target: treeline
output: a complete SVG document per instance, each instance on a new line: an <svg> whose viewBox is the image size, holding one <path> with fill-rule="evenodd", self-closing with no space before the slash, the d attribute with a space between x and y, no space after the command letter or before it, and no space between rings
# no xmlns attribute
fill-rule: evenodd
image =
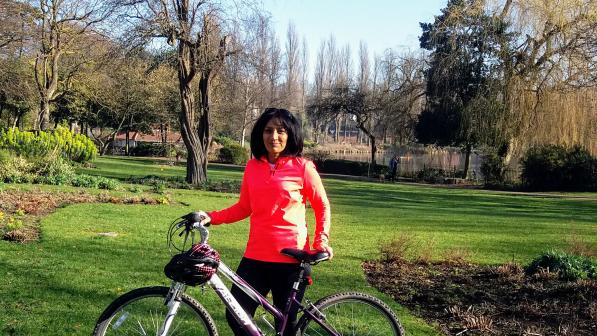
<svg viewBox="0 0 597 336"><path fill-rule="evenodd" d="M90 136L104 154L118 133L147 132L159 128L164 141L170 129L181 133L187 152L187 182L197 183L206 179L207 150L212 136L223 135L244 142L254 119L267 106L283 106L299 114L310 141L317 143L334 142L365 143L371 146L372 164L379 145L403 145L415 142L462 147L467 154L479 149L499 159L502 169L518 161L531 146L554 143L569 148L578 145L597 155L597 24L597 0L566 0L555 2L536 0L450 0L431 23L421 23L420 52L400 52L390 49L381 55L371 55L364 41L358 46L340 46L332 36L313 51L294 25L289 25L284 40L277 37L268 14L255 2L169 1L7 0L0 2L0 127L45 130L63 124ZM317 52L316 64L308 65L309 52ZM388 45L400 43L389 40Z"/></svg>

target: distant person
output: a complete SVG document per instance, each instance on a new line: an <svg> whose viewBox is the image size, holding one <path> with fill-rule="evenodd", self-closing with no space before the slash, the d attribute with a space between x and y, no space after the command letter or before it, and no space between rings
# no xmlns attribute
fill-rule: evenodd
<svg viewBox="0 0 597 336"><path fill-rule="evenodd" d="M390 160L389 164L389 168L390 174L389 178L391 181L395 181L396 180L400 162L400 158L396 153Z"/></svg>

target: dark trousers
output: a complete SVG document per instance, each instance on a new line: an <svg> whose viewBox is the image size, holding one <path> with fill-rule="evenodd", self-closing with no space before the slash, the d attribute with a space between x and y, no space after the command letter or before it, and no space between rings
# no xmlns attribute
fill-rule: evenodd
<svg viewBox="0 0 597 336"><path fill-rule="evenodd" d="M240 262L236 273L241 277L264 297L271 291L274 305L283 312L286 306L294 282L297 278L300 264L267 262L244 258ZM234 284L231 290L232 294L250 316L254 316L258 303L253 300ZM227 309L226 316L229 325L235 336L242 336L247 335ZM296 324L296 318L297 310L296 306L291 313L286 327L284 331L284 335L292 335ZM301 285L297 294L297 300L301 301L305 290L306 285Z"/></svg>

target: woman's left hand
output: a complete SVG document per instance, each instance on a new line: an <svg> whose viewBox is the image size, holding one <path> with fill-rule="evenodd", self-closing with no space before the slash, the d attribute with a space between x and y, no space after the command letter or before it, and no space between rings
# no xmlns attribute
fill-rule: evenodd
<svg viewBox="0 0 597 336"><path fill-rule="evenodd" d="M329 255L329 260L332 260L334 255L332 247L326 245L322 245L318 248L317 249L318 251L327 252Z"/></svg>

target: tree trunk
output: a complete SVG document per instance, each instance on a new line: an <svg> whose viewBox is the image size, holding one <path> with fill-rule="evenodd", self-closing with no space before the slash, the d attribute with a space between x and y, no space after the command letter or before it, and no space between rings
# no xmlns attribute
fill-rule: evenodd
<svg viewBox="0 0 597 336"><path fill-rule="evenodd" d="M36 57L35 64L35 78L40 98L40 108L35 128L41 130L47 130L49 125L50 111L50 104L56 93L58 86L58 63L61 53L55 44L57 42L51 41L52 45L56 50L50 52L44 51Z"/></svg>
<svg viewBox="0 0 597 336"><path fill-rule="evenodd" d="M107 142L103 143L101 143L101 145L100 156L104 156L106 153L110 143L108 140Z"/></svg>
<svg viewBox="0 0 597 336"><path fill-rule="evenodd" d="M50 105L48 96L46 96L47 92L41 92L39 93L43 95L40 100L40 109L38 117L37 125L38 125L37 129L42 130L47 130L49 125Z"/></svg>
<svg viewBox="0 0 597 336"><path fill-rule="evenodd" d="M181 83L180 88L182 110L184 112L180 114L181 133L183 141L187 149L187 154L186 181L191 184L197 185L206 180L206 173L201 171L201 166L202 156L200 143L198 134L194 130L195 102L194 97L190 83Z"/></svg>
<svg viewBox="0 0 597 336"><path fill-rule="evenodd" d="M129 156L129 152L130 144L129 146L130 135L130 131L127 127L126 133L125 148L125 155L128 156Z"/></svg>
<svg viewBox="0 0 597 336"><path fill-rule="evenodd" d="M336 144L339 143L340 127L340 116L337 116L334 121L335 128L334 137L334 141Z"/></svg>
<svg viewBox="0 0 597 336"><path fill-rule="evenodd" d="M240 146L244 148L245 143L245 139L247 127L248 125L247 120L248 118L247 114L247 109L245 108L243 115L243 120L241 133Z"/></svg>
<svg viewBox="0 0 597 336"><path fill-rule="evenodd" d="M183 63L179 68L179 85L181 97L182 112L180 116L181 132L183 140L187 149L187 159L186 180L189 184L196 185L203 183L207 180L207 153L209 141L209 136L208 123L209 119L207 107L208 101L208 82L206 78L202 76L199 83L199 93L201 109L198 124L196 127L195 116L196 111L194 95L191 83L192 78L186 70ZM179 58L181 49L186 46L179 47Z"/></svg>
<svg viewBox="0 0 597 336"><path fill-rule="evenodd" d="M466 146L465 153L465 161L463 169L463 178L465 179L469 179L469 174L470 160L472 152L472 146L471 144L467 144Z"/></svg>
<svg viewBox="0 0 597 336"><path fill-rule="evenodd" d="M371 147L371 165L374 169L376 165L376 156L377 148L375 136L374 136L371 134L369 134L370 143Z"/></svg>

